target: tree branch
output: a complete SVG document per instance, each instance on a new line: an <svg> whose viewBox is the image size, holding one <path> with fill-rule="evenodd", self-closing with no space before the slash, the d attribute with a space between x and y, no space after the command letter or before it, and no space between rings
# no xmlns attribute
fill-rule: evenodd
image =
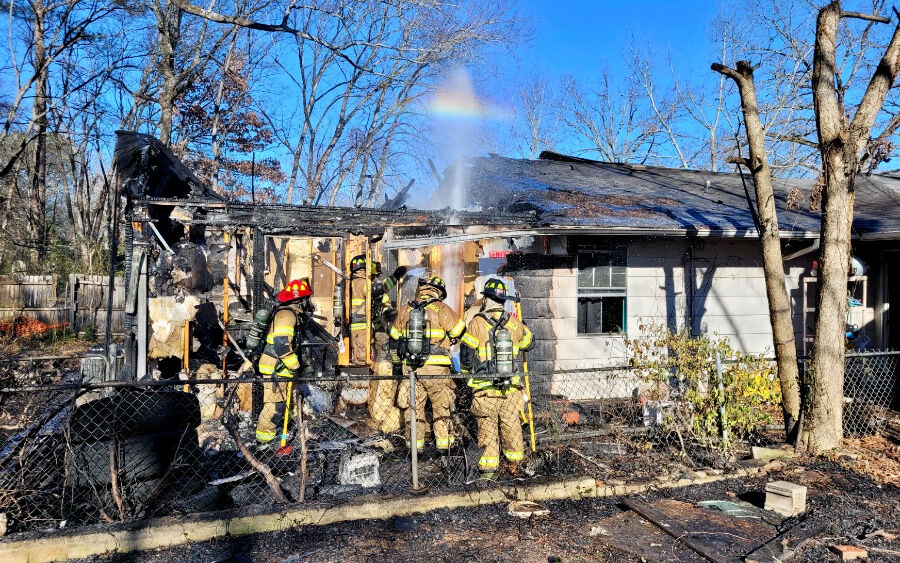
<svg viewBox="0 0 900 563"><path fill-rule="evenodd" d="M332 51L345 61L359 70L366 70L343 51L353 47L364 46L389 48L391 46L369 42L352 40L342 45L335 45L317 36L300 29L294 28L286 24L288 18L287 13L280 24L268 24L249 19L241 16L230 16L194 5L184 0L171 0L172 4L185 12L216 23L229 24L249 29L268 32L285 33L296 36L298 38L318 44Z"/></svg>
<svg viewBox="0 0 900 563"><path fill-rule="evenodd" d="M228 432L237 445L239 449L253 469L263 476L279 503L283 503L287 501L279 481L272 472L270 468L259 460L244 443L237 428L228 418L229 409L233 402L238 386L235 384L229 392L220 420L221 424Z"/></svg>
<svg viewBox="0 0 900 563"><path fill-rule="evenodd" d="M870 14L858 12L842 11L841 10L840 15L841 18L852 18L870 21L880 23L890 23L891 19L883 16L879 16L876 14Z"/></svg>
<svg viewBox="0 0 900 563"><path fill-rule="evenodd" d="M874 143L879 143L883 142L891 135L900 127L900 113L893 115L893 116L880 135L874 139Z"/></svg>
<svg viewBox="0 0 900 563"><path fill-rule="evenodd" d="M740 165L745 166L749 168L750 167L750 163L749 159L737 156L730 156L726 158L726 163Z"/></svg>
<svg viewBox="0 0 900 563"><path fill-rule="evenodd" d="M719 63L712 63L710 67L713 71L717 72L734 80L740 86L752 78L753 71L759 66L757 65L752 65L747 61L741 60L736 63L737 68L735 69Z"/></svg>
<svg viewBox="0 0 900 563"><path fill-rule="evenodd" d="M858 152L864 149L868 139L868 135L883 104L888 91L895 81L900 70L900 21L899 19L891 40L864 94L856 113L851 122L851 134L854 134ZM864 132L867 134L861 135L857 132Z"/></svg>
<svg viewBox="0 0 900 563"><path fill-rule="evenodd" d="M781 141L793 143L816 149L818 148L818 144L803 137L796 135L783 135L769 132L767 136L778 141Z"/></svg>

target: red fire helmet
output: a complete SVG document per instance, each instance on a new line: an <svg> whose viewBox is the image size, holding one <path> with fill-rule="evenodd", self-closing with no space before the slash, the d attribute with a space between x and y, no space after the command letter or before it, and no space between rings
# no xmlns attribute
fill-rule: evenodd
<svg viewBox="0 0 900 563"><path fill-rule="evenodd" d="M283 291L279 292L276 298L280 303L286 303L305 297L312 295L312 290L311 290L308 278L301 278L303 279L294 280L288 283Z"/></svg>

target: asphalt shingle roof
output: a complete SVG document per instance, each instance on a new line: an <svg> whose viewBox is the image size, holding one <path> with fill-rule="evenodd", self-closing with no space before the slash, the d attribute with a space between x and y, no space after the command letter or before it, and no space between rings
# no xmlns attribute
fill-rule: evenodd
<svg viewBox="0 0 900 563"><path fill-rule="evenodd" d="M436 206L449 205L453 184L465 185L467 190L464 201L483 210L513 213L531 211L538 213L536 226L589 227L631 230L706 232L737 236L755 235L755 227L745 198L741 175L734 174L599 162L545 153L537 160L522 160L496 156L467 159L450 168L434 199ZM900 177L876 174L858 177L854 229L858 236L900 234ZM815 180L774 179L780 227L786 236L813 236L820 230L820 212L810 210L809 198ZM797 205L788 206L787 199L793 188L798 188L805 198ZM750 175L745 173L747 187L755 201L755 193Z"/></svg>

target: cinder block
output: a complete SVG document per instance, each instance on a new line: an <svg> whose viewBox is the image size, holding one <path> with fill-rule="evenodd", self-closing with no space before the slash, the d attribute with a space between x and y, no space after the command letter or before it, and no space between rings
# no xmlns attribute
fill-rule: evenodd
<svg viewBox="0 0 900 563"><path fill-rule="evenodd" d="M366 487L374 487L380 485L379 462L377 455L370 453L350 455L342 456L339 468L338 477L339 483L343 485L356 484Z"/></svg>
<svg viewBox="0 0 900 563"><path fill-rule="evenodd" d="M867 558L867 550L857 546L849 545L833 545L830 550L842 557L842 561L850 561L858 559L863 559Z"/></svg>
<svg viewBox="0 0 900 563"><path fill-rule="evenodd" d="M795 516L806 511L806 501L807 487L784 481L774 481L766 485L766 494L765 509L774 511L786 517Z"/></svg>

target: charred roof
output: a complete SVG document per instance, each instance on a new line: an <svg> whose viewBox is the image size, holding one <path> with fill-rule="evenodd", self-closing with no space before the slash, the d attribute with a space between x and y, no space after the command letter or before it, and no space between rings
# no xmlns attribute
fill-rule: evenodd
<svg viewBox="0 0 900 563"><path fill-rule="evenodd" d="M518 213L529 211L537 214L536 227L569 227L631 232L707 233L725 236L756 236L756 228L745 197L744 183L755 201L755 193L750 175L701 171L594 161L545 151L536 161L495 156L467 159L450 168L435 197L435 204L444 205L454 183L466 186L466 202L487 212ZM894 175L861 175L857 178L854 229L858 236L900 238L900 179ZM821 217L819 212L810 209L809 198L814 186L814 179L775 179L776 203L782 235L792 237L818 236Z"/></svg>
<svg viewBox="0 0 900 563"><path fill-rule="evenodd" d="M117 138L114 155L115 165L122 182L121 190L134 198L175 198L217 201L224 201L223 197L217 194L196 176L178 158L170 149L153 136L127 131L116 131Z"/></svg>
<svg viewBox="0 0 900 563"><path fill-rule="evenodd" d="M173 222L183 225L198 224L213 226L255 226L268 234L288 234L322 236L353 234L381 235L389 227L402 227L425 232L431 235L443 234L449 226L487 225L496 227L530 225L534 218L534 213L504 214L457 211L448 209L436 210L419 210L388 206L379 209L329 206L303 206L269 203L256 203L228 200L216 193L193 173L168 147L152 136L128 131L117 131L115 161L123 192L133 200L132 220L159 222L166 233ZM174 219L171 212L180 209Z"/></svg>

